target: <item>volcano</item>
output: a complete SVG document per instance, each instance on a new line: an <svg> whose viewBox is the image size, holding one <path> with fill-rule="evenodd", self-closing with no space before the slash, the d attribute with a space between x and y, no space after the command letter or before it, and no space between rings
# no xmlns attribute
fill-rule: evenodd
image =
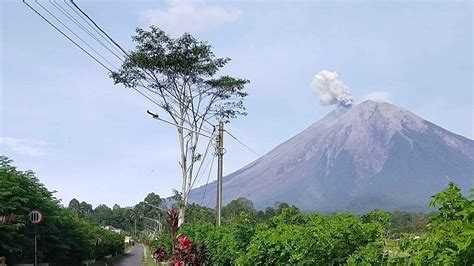
<svg viewBox="0 0 474 266"><path fill-rule="evenodd" d="M449 182L456 182L465 193L474 186L474 141L451 132L421 118L409 111L391 104L366 101L350 108L336 110L250 164L223 178L223 199L225 204L239 197L245 197L252 200L256 208L264 208L278 201L293 204L305 211L315 211L328 213L338 211L349 211L360 213L374 209L414 211L426 210L431 196L446 187ZM216 182L208 184L206 191L204 186L195 189L191 192L190 201L200 203L204 193L203 205L215 208Z"/></svg>

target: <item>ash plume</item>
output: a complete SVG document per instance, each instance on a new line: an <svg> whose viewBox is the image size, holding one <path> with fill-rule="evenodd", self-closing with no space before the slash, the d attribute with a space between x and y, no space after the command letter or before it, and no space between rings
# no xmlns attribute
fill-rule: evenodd
<svg viewBox="0 0 474 266"><path fill-rule="evenodd" d="M348 88L341 80L337 79L338 75L337 72L333 72L325 70L323 70L316 74L313 80L311 85L315 90L320 100L320 105L324 106L333 105L337 105L341 107L351 108L354 104L354 100Z"/></svg>

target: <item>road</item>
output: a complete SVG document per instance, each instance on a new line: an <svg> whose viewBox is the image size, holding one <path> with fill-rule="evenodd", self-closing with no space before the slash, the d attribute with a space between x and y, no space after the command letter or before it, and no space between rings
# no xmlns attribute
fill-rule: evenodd
<svg viewBox="0 0 474 266"><path fill-rule="evenodd" d="M112 264L115 266L141 266L143 265L142 260L144 253L144 246L141 244L136 244L130 251L130 252L125 255L122 259Z"/></svg>

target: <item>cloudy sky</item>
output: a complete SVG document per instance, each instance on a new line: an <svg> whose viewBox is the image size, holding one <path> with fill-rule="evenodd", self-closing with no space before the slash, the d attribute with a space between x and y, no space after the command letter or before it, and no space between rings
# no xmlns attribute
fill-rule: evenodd
<svg viewBox="0 0 474 266"><path fill-rule="evenodd" d="M230 124L226 128L259 154L263 154L307 127L328 113L334 107L321 105L311 84L316 73L324 69L338 72L338 78L351 92L356 103L366 99L385 101L407 108L424 118L460 135L473 139L473 4L469 1L340 1L334 2L312 1L157 1L97 1L75 0L78 4L124 47L132 50L134 46L130 38L136 27L158 26L174 36L189 32L212 45L217 56L233 58L231 62L222 72L249 79L247 107L249 115ZM126 206L135 204L152 191L162 196L170 196L172 188L180 188L176 131L170 126L151 120L145 111L158 109L134 92L113 83L104 69L88 57L19 1L8 0L1 3L1 36L0 152L12 159L20 169L32 169L50 190L57 190L56 196L66 204L74 197L96 205L118 203ZM230 173L256 159L256 155L228 137L226 141L225 172ZM67 21L50 1L40 1L45 8ZM63 1L56 1L63 8L70 11ZM48 14L39 5L31 4L43 13ZM206 183L204 176L199 183Z"/></svg>

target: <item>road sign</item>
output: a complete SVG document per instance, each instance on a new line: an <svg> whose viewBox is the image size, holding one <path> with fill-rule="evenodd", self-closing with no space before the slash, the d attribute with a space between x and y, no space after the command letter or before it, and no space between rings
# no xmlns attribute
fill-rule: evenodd
<svg viewBox="0 0 474 266"><path fill-rule="evenodd" d="M44 220L44 215L41 211L36 209L32 209L29 214L29 218L32 224L39 224L43 222Z"/></svg>

